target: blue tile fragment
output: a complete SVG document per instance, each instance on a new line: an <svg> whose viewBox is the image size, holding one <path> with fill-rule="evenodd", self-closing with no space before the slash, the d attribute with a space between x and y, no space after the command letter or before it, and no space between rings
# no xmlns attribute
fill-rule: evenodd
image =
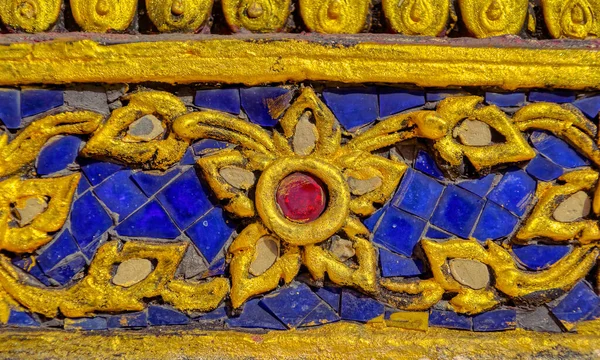
<svg viewBox="0 0 600 360"><path fill-rule="evenodd" d="M199 107L236 114L236 115L240 113L240 99L239 90L236 88L231 88L227 89L216 89L198 90L195 95L194 104Z"/></svg>
<svg viewBox="0 0 600 360"><path fill-rule="evenodd" d="M457 184L458 186L471 192L481 197L485 197L492 185L495 179L495 175L491 174L486 176L479 179L473 180L469 180L463 181Z"/></svg>
<svg viewBox="0 0 600 360"><path fill-rule="evenodd" d="M82 255L78 255L72 259L72 260L65 264L60 265L56 267L52 270L46 273L49 277L55 280L62 285L64 285L70 281L75 275L85 268L86 264L85 260Z"/></svg>
<svg viewBox="0 0 600 360"><path fill-rule="evenodd" d="M219 150L227 148L229 145L229 143L221 141L210 139L204 139L192 144L192 148L195 154L195 155L199 156L203 155Z"/></svg>
<svg viewBox="0 0 600 360"><path fill-rule="evenodd" d="M600 95L588 97L578 100L572 103L576 107L581 111L588 117L591 119L595 119L600 111Z"/></svg>
<svg viewBox="0 0 600 360"><path fill-rule="evenodd" d="M448 311L432 310L429 317L429 325L433 327L439 327L455 329L464 330L472 330L472 318L467 316L456 313L452 311Z"/></svg>
<svg viewBox="0 0 600 360"><path fill-rule="evenodd" d="M499 331L514 329L516 328L517 315L515 310L509 309L500 309L486 312L473 317L473 330L482 332Z"/></svg>
<svg viewBox="0 0 600 360"><path fill-rule="evenodd" d="M314 308L302 321L298 327L307 327L316 326L339 321L341 318L336 312L332 310L330 306L323 302L322 302Z"/></svg>
<svg viewBox="0 0 600 360"><path fill-rule="evenodd" d="M340 310L340 302L342 289L338 287L331 287L327 286L318 289L314 292L323 300L333 309L337 312L341 311Z"/></svg>
<svg viewBox="0 0 600 360"><path fill-rule="evenodd" d="M421 106L425 104L425 97L423 91L418 91L404 90L388 87L384 88L379 88L379 115L383 118L403 111Z"/></svg>
<svg viewBox="0 0 600 360"><path fill-rule="evenodd" d="M193 149L191 147L187 149L179 164L182 165L194 165L196 161L194 155Z"/></svg>
<svg viewBox="0 0 600 360"><path fill-rule="evenodd" d="M63 105L64 101L63 96L63 90L31 89L23 89L21 92L21 116L26 117L36 115Z"/></svg>
<svg viewBox="0 0 600 360"><path fill-rule="evenodd" d="M493 93L489 92L485 94L485 99L486 103L495 105L501 107L519 107L524 105L526 101L526 95L523 93L514 92L512 93Z"/></svg>
<svg viewBox="0 0 600 360"><path fill-rule="evenodd" d="M384 246L389 249L407 256L411 256L415 246L419 240L426 224L424 221L408 213L398 209L390 207L386 212L381 221L374 234L374 242Z"/></svg>
<svg viewBox="0 0 600 360"><path fill-rule="evenodd" d="M44 272L47 272L55 266L63 259L79 251L79 249L74 239L68 229L65 229L41 254L36 257L36 260Z"/></svg>
<svg viewBox="0 0 600 360"><path fill-rule="evenodd" d="M289 328L296 328L319 304L323 303L319 297L311 291L309 287L302 283L293 283L276 292L265 296L261 301L261 305L267 309Z"/></svg>
<svg viewBox="0 0 600 360"><path fill-rule="evenodd" d="M584 281L579 281L562 300L558 305L551 309L551 311L555 316L568 330L572 329L576 323L588 317L600 304L600 299L594 292L590 286Z"/></svg>
<svg viewBox="0 0 600 360"><path fill-rule="evenodd" d="M20 128L21 124L21 95L19 90L11 89L0 89L0 104L2 104L0 107L0 121L9 129L16 129Z"/></svg>
<svg viewBox="0 0 600 360"><path fill-rule="evenodd" d="M147 319L149 324L153 326L170 325L184 325L189 324L190 318L184 314L174 309L162 306L150 305L148 308L148 312Z"/></svg>
<svg viewBox="0 0 600 360"><path fill-rule="evenodd" d="M205 271L199 275L199 279L204 279L210 277L219 276L224 274L225 273L225 269L227 264L224 257L222 257L216 261Z"/></svg>
<svg viewBox="0 0 600 360"><path fill-rule="evenodd" d="M478 240L483 241L490 239L495 240L510 235L515 228L518 222L518 218L511 213L500 206L492 202L487 202L482 213L472 236Z"/></svg>
<svg viewBox="0 0 600 360"><path fill-rule="evenodd" d="M381 271L381 275L384 277L406 277L417 276L422 273L422 264L419 260L415 260L397 255L384 249L380 249L379 256Z"/></svg>
<svg viewBox="0 0 600 360"><path fill-rule="evenodd" d="M383 214L387 211L387 207L382 207L375 212L370 216L363 221L364 225L367 227L370 232L373 232Z"/></svg>
<svg viewBox="0 0 600 360"><path fill-rule="evenodd" d="M419 150L414 164L414 168L437 179L444 180L444 175L437 165L437 164L431 155L424 151Z"/></svg>
<svg viewBox="0 0 600 360"><path fill-rule="evenodd" d="M581 155L567 143L561 139L547 132L541 131L535 131L531 134L530 139L534 147L542 154L548 158L553 162L565 168L575 168L589 165L589 161Z"/></svg>
<svg viewBox="0 0 600 360"><path fill-rule="evenodd" d="M279 119L273 117L270 111L279 98L289 93L289 90L281 87L250 87L240 89L241 101L241 106L247 114L250 121L261 126L270 127L277 125Z"/></svg>
<svg viewBox="0 0 600 360"><path fill-rule="evenodd" d="M89 245L81 250L81 251L86 258L91 261L94 257L96 252L102 243L102 239L97 239Z"/></svg>
<svg viewBox="0 0 600 360"><path fill-rule="evenodd" d="M142 328L148 326L147 316L146 312L137 312L135 313L130 313L110 316L107 321L107 325L109 329L122 328Z"/></svg>
<svg viewBox="0 0 600 360"><path fill-rule="evenodd" d="M91 186L91 185L85 176L81 176L78 185L76 192L78 196L88 190Z"/></svg>
<svg viewBox="0 0 600 360"><path fill-rule="evenodd" d="M36 327L40 326L40 322L33 317L30 313L12 309L10 311L9 318L6 324L11 326L24 327Z"/></svg>
<svg viewBox="0 0 600 360"><path fill-rule="evenodd" d="M148 199L144 194L136 185L131 178L131 171L127 170L123 170L116 173L93 190L102 202L113 212L119 215L120 220L125 218L145 203Z"/></svg>
<svg viewBox="0 0 600 360"><path fill-rule="evenodd" d="M501 180L491 193L489 194L488 199L509 210L519 216L523 215L532 199L536 188L536 181L529 176L524 170L511 170L505 174Z"/></svg>
<svg viewBox="0 0 600 360"><path fill-rule="evenodd" d="M512 250L519 261L521 263L531 270L542 270L549 267L561 259L570 252L571 247L567 245L553 245L535 244L533 245L513 245Z"/></svg>
<svg viewBox="0 0 600 360"><path fill-rule="evenodd" d="M65 324L64 325L65 329L90 330L106 330L108 327L106 318L100 317L95 317L91 318L87 318L69 319L65 320Z"/></svg>
<svg viewBox="0 0 600 360"><path fill-rule="evenodd" d="M212 208L212 204L196 173L195 169L191 168L169 184L163 190L158 193L157 198L171 216L180 229L185 229Z"/></svg>
<svg viewBox="0 0 600 360"><path fill-rule="evenodd" d="M438 229L431 227L429 227L426 232L426 233L425 237L429 239L440 239L438 240L445 239L449 239L453 237L455 237L454 236Z"/></svg>
<svg viewBox="0 0 600 360"><path fill-rule="evenodd" d="M135 182L142 190L145 194L149 197L153 195L161 189L175 177L179 174L179 169L175 168L166 172L147 172L143 171L137 172L132 175L132 178Z"/></svg>
<svg viewBox="0 0 600 360"><path fill-rule="evenodd" d="M208 321L223 320L228 318L227 312L225 306L221 306L214 310L204 314L197 318L197 320L202 321Z"/></svg>
<svg viewBox="0 0 600 360"><path fill-rule="evenodd" d="M142 207L116 227L115 230L120 236L137 237L143 237L169 239L173 239L179 236L180 232L175 225L170 219L166 212L157 201L153 200Z"/></svg>
<svg viewBox="0 0 600 360"><path fill-rule="evenodd" d="M228 319L227 323L230 327L253 328L283 330L287 329L283 323L273 316L264 308L259 305L260 299L253 299L245 302L241 315L237 317L232 317Z"/></svg>
<svg viewBox="0 0 600 360"><path fill-rule="evenodd" d="M392 205L424 219L429 219L444 188L440 183L429 177L411 169L408 169L403 178L399 188L392 201Z"/></svg>
<svg viewBox="0 0 600 360"><path fill-rule="evenodd" d="M330 88L323 91L323 97L326 103L342 126L347 130L352 131L362 126L375 121L378 117L378 97L376 89L370 87L368 88Z"/></svg>
<svg viewBox="0 0 600 360"><path fill-rule="evenodd" d="M466 190L459 188L454 185L449 185L444 191L437 207L431 219L432 224L444 230L463 238L467 238L470 234L473 227L484 205L484 201L477 196Z"/></svg>
<svg viewBox="0 0 600 360"><path fill-rule="evenodd" d="M104 209L98 200L90 192L83 195L74 202L70 217L71 221L71 231L73 236L77 241L81 249L86 247L105 232L113 225L113 221Z"/></svg>
<svg viewBox="0 0 600 360"><path fill-rule="evenodd" d="M529 93L529 101L534 102L541 102L564 103L569 103L575 101L576 96L573 92L567 91L553 91L549 92L545 91L533 91Z"/></svg>
<svg viewBox="0 0 600 360"><path fill-rule="evenodd" d="M50 286L51 284L48 277L45 275L37 263L33 264L33 260L31 257L27 257L21 258L17 257L12 260L13 264L23 270L27 272L36 279L46 286Z"/></svg>
<svg viewBox="0 0 600 360"><path fill-rule="evenodd" d="M102 162L91 160L84 160L80 162L82 166L81 167L83 172L93 186L97 185L109 177L116 172L122 169L123 167L117 164L106 162Z"/></svg>
<svg viewBox="0 0 600 360"><path fill-rule="evenodd" d="M551 181L556 179L562 175L564 171L561 167L555 164L542 156L539 155L529 162L526 169L527 173L539 180L544 181Z"/></svg>
<svg viewBox="0 0 600 360"><path fill-rule="evenodd" d="M445 90L433 91L428 91L426 94L426 98L427 102L431 102L440 101L448 97L450 97L462 94L463 93L459 90L449 89L443 89Z"/></svg>
<svg viewBox="0 0 600 360"><path fill-rule="evenodd" d="M385 308L383 304L372 298L349 289L342 289L341 309L340 314L342 319L363 322L367 322L375 318L384 314Z"/></svg>
<svg viewBox="0 0 600 360"><path fill-rule="evenodd" d="M223 211L220 207L216 207L201 218L185 232L210 264L216 256L217 256L227 241L231 236L235 228L234 224L225 218Z"/></svg>
<svg viewBox="0 0 600 360"><path fill-rule="evenodd" d="M82 143L82 140L75 136L64 136L53 141L46 145L41 151L38 156L36 166L36 170L39 175L47 175L66 169L68 165L73 164L75 161Z"/></svg>

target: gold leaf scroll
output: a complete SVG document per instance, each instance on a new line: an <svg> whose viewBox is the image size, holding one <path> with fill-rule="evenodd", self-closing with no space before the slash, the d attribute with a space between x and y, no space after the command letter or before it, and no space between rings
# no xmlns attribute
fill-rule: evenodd
<svg viewBox="0 0 600 360"><path fill-rule="evenodd" d="M93 32L123 31L127 29L134 18L137 8L137 0L70 0L72 14L76 22L84 31Z"/></svg>
<svg viewBox="0 0 600 360"><path fill-rule="evenodd" d="M554 38L567 38L584 39L587 37L597 37L600 32L600 23L597 18L600 13L600 1L596 0L542 0L541 2L545 21L550 35Z"/></svg>
<svg viewBox="0 0 600 360"><path fill-rule="evenodd" d="M235 32L239 32L244 29L254 32L272 32L281 30L287 21L291 8L291 0L223 0L222 3L224 15L229 27Z"/></svg>
<svg viewBox="0 0 600 360"><path fill-rule="evenodd" d="M305 23L310 30L314 32L325 33L358 33L366 28L369 11L371 5L370 0L300 0L299 2L301 15Z"/></svg>
<svg viewBox="0 0 600 360"><path fill-rule="evenodd" d="M478 38L485 38L495 36L518 34L522 29L527 18L529 4L528 0L458 0L462 17L467 28L472 34Z"/></svg>
<svg viewBox="0 0 600 360"><path fill-rule="evenodd" d="M393 30L398 33L405 35L414 35L437 36L443 33L448 21L450 10L450 0L382 0L383 9L387 20Z"/></svg>
<svg viewBox="0 0 600 360"><path fill-rule="evenodd" d="M59 17L61 9L62 0L0 0L0 15L2 22L10 27L23 30L32 33L46 31L55 24Z"/></svg>
<svg viewBox="0 0 600 360"><path fill-rule="evenodd" d="M212 9L213 4L213 0L146 0L146 7L149 17L160 32L193 32L200 28L206 21Z"/></svg>

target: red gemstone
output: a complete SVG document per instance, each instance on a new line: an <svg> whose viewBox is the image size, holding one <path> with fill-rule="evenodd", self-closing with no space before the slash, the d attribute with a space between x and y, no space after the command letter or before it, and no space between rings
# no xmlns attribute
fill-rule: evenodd
<svg viewBox="0 0 600 360"><path fill-rule="evenodd" d="M320 182L312 176L302 173L297 172L289 175L281 181L277 190L276 199L279 206L282 212L288 219L303 223L310 222L318 218L324 210L326 205L325 192Z"/></svg>

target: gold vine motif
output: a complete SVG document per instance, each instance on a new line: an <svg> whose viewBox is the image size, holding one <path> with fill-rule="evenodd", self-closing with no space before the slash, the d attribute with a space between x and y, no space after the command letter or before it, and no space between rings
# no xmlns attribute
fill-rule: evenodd
<svg viewBox="0 0 600 360"><path fill-rule="evenodd" d="M28 166L51 137L63 134L92 134L81 155L107 159L136 168L165 170L179 160L192 141L209 138L228 142L237 146L202 157L197 163L212 190L231 215L251 220L228 248L231 288L227 278L219 277L203 283L176 279L175 273L187 247L185 243L162 244L140 241L128 241L122 244L116 238L101 246L83 279L66 288L43 288L28 275L13 266L6 256L0 256L0 320L6 319L10 308L17 305L52 318L59 312L69 317L89 316L95 313L143 310L146 305L144 299L158 297L182 311L207 311L215 309L228 294L234 308L241 307L248 298L276 289L281 280L290 283L304 264L316 283L322 283L326 276L335 284L352 287L404 310L425 310L440 301L445 293L453 294L448 306L460 313L477 314L502 304L504 294L517 301L550 301L560 291L567 291L591 270L600 252L595 243L600 239L597 221L585 220L567 223L557 221L550 216L564 198L578 191L589 191L597 185L598 172L588 168L567 173L559 180L565 184L540 183L536 195L539 201L513 241L521 242L535 241L539 237L576 243L572 252L543 272L521 271L508 250L489 240L484 246L474 240L455 239L440 243L422 238L421 245L433 274L431 279L379 279L377 272L377 252L370 239L371 235L360 219L373 213L392 196L408 166L390 154L389 158L373 153L412 138L424 138L432 142L441 159L451 166L459 166L466 157L477 170L486 171L494 166L528 160L536 156L521 133L530 129L546 130L567 141L596 165L600 165L596 126L575 108L546 103L527 105L510 117L495 106L481 106L482 98L474 96L451 97L441 101L436 110L422 110L393 115L342 142L342 132L333 114L310 87L301 89L292 102L290 97L278 98L270 108L271 113L281 117L280 128L271 132L232 115L214 111L189 112L179 98L168 93L156 91L143 91L126 96L129 104L114 111L103 125L101 115L86 111L47 116L32 123L11 142L4 135L0 144L0 171L3 176L28 174ZM31 253L48 243L65 222L80 174L44 179L23 179L13 176L0 183L0 249L16 253ZM284 216L275 201L278 185L286 176L298 172L310 174L322 181L328 193L327 207L317 219L308 223L297 223ZM449 262L459 259L477 262L494 271L495 281L479 288L468 287L453 277ZM503 141L481 146L464 145L454 134L454 129L466 120L484 122L503 137ZM127 288L112 282L114 266L132 259L145 259L153 262L153 270L147 278ZM158 116L164 136L143 142L128 137L127 128L143 116ZM274 263L260 274L251 269L257 255L257 243L268 236L282 245ZM15 228L11 208L31 199L46 201L46 209L28 223ZM334 235L352 243L355 264L348 264L336 256L327 245ZM261 173L254 184L237 185L222 175L225 168L243 172ZM369 189L360 192L348 185L352 179L360 181L375 180ZM600 212L600 196L595 192L594 211ZM18 162L11 159L16 150L22 155Z"/></svg>

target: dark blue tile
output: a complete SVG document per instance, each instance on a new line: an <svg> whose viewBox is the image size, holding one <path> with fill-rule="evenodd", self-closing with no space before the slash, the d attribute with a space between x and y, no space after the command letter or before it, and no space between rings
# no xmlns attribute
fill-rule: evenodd
<svg viewBox="0 0 600 360"><path fill-rule="evenodd" d="M228 89L218 89L198 90L195 95L194 104L197 106L204 108L236 114L240 114L240 99L239 90L236 88L232 88Z"/></svg>
<svg viewBox="0 0 600 360"><path fill-rule="evenodd" d="M531 270L540 270L545 269L557 262L570 252L571 248L567 245L548 245L539 244L535 245L512 245L512 251L521 263Z"/></svg>
<svg viewBox="0 0 600 360"><path fill-rule="evenodd" d="M576 97L574 93L569 91L553 91L549 92L543 91L532 91L529 95L529 101L534 102L542 102L565 103L569 103L575 101Z"/></svg>
<svg viewBox="0 0 600 360"><path fill-rule="evenodd" d="M84 175L82 176L79 181L77 189L77 195L79 195L83 193L91 187L91 185Z"/></svg>
<svg viewBox="0 0 600 360"><path fill-rule="evenodd" d="M349 289L343 289L341 303L341 319L362 322L367 322L375 318L384 314L385 308L383 304L372 298L358 293Z"/></svg>
<svg viewBox="0 0 600 360"><path fill-rule="evenodd" d="M98 200L93 196L90 191L74 201L70 217L71 221L71 232L81 248L87 247L94 240L99 237L113 225L113 221L104 209Z"/></svg>
<svg viewBox="0 0 600 360"><path fill-rule="evenodd" d="M439 327L455 329L466 330L472 330L472 318L450 311L446 311L432 310L429 317L429 325L433 327Z"/></svg>
<svg viewBox="0 0 600 360"><path fill-rule="evenodd" d="M408 169L403 178L399 188L392 201L392 205L424 219L429 219L444 188L440 183L429 177L411 169Z"/></svg>
<svg viewBox="0 0 600 360"><path fill-rule="evenodd" d="M93 190L102 202L113 212L119 215L119 219L122 220L132 213L146 202L147 198L131 179L131 171L127 170L123 170L116 173Z"/></svg>
<svg viewBox="0 0 600 360"><path fill-rule="evenodd" d="M21 124L21 104L20 91L13 89L2 89L0 92L0 104L2 104L0 107L0 120L7 128L12 129L16 129L20 128Z"/></svg>
<svg viewBox="0 0 600 360"><path fill-rule="evenodd" d="M551 181L556 179L562 175L564 171L561 167L557 165L540 155L539 155L529 162L526 169L527 173L539 180L546 181Z"/></svg>
<svg viewBox="0 0 600 360"><path fill-rule="evenodd" d="M289 90L281 87L251 87L240 89L241 101L241 106L247 114L250 121L259 125L267 127L271 127L277 125L278 119L273 117L270 112L270 107L274 109L273 105L277 102L277 98L281 97L289 93ZM276 109L279 106L275 106Z"/></svg>
<svg viewBox="0 0 600 360"><path fill-rule="evenodd" d="M591 119L595 119L600 111L600 94L595 96L587 97L573 102L573 105L577 107L581 111L588 117Z"/></svg>
<svg viewBox="0 0 600 360"><path fill-rule="evenodd" d="M398 255L383 249L379 249L379 256L381 271L381 275L384 277L395 277L397 276L404 277L419 276L422 272L422 264L419 260L415 260Z"/></svg>
<svg viewBox="0 0 600 360"><path fill-rule="evenodd" d="M21 113L22 117L26 117L39 114L57 107L62 106L64 102L63 97L63 90L31 89L23 89L21 92Z"/></svg>
<svg viewBox="0 0 600 360"><path fill-rule="evenodd" d="M337 312L341 311L340 310L340 305L341 293L342 289L338 287L331 287L325 286L327 287L318 288L315 292L318 296L326 302L332 308Z"/></svg>
<svg viewBox="0 0 600 360"><path fill-rule="evenodd" d="M498 204L511 211L517 215L522 216L525 212L533 197L536 187L536 181L529 176L524 170L511 170L505 174L501 180L491 193L489 194L488 199Z"/></svg>
<svg viewBox="0 0 600 360"><path fill-rule="evenodd" d="M265 296L261 301L261 305L273 314L283 323L289 328L296 328L319 304L323 303L321 299L311 291L309 287L302 283L293 283L276 292Z"/></svg>
<svg viewBox="0 0 600 360"><path fill-rule="evenodd" d="M36 260L44 272L47 272L55 266L63 259L79 251L79 249L74 239L68 229L65 229L41 254L36 257Z"/></svg>
<svg viewBox="0 0 600 360"><path fill-rule="evenodd" d="M221 306L216 309L207 313L204 314L198 317L197 320L202 321L208 321L223 320L228 318L227 312L225 306Z"/></svg>
<svg viewBox="0 0 600 360"><path fill-rule="evenodd" d="M117 164L106 162L100 162L86 159L81 161L81 167L83 172L93 186L97 185L116 172L122 169L123 167Z"/></svg>
<svg viewBox="0 0 600 360"><path fill-rule="evenodd" d="M600 304L600 299L594 292L590 286L585 281L581 281L571 289L571 290L560 302L557 306L551 309L556 318L560 320L567 329L571 329L576 322L583 320L589 316Z"/></svg>
<svg viewBox="0 0 600 360"><path fill-rule="evenodd" d="M473 330L482 332L497 331L516 329L516 311L509 309L500 309L486 312L473 317Z"/></svg>
<svg viewBox="0 0 600 360"><path fill-rule="evenodd" d="M318 305L304 318L299 326L302 327L308 327L322 325L328 323L336 322L340 320L340 318L338 314L332 310L330 306L323 302Z"/></svg>
<svg viewBox="0 0 600 360"><path fill-rule="evenodd" d="M94 257L96 252L100 246L103 242L101 240L103 239L97 239L89 245L81 250L81 251L86 258L91 261Z"/></svg>
<svg viewBox="0 0 600 360"><path fill-rule="evenodd" d="M347 130L351 131L357 128L372 122L378 118L378 96L375 88L341 88L337 89L331 88L323 91L323 97L326 103L342 126Z"/></svg>
<svg viewBox="0 0 600 360"><path fill-rule="evenodd" d="M433 91L427 91L426 95L426 99L429 103L430 102L440 101L448 97L459 95L463 92L458 90L446 89L445 90Z"/></svg>
<svg viewBox="0 0 600 360"><path fill-rule="evenodd" d="M438 229L431 227L429 227L426 232L425 237L429 239L449 239L455 236L453 235L452 235Z"/></svg>
<svg viewBox="0 0 600 360"><path fill-rule="evenodd" d="M115 230L120 236L137 237L143 237L169 239L173 239L179 236L180 232L168 216L166 212L157 201L151 201L138 210L116 227Z"/></svg>
<svg viewBox="0 0 600 360"><path fill-rule="evenodd" d="M595 320L600 318L600 306L597 306L584 320L586 321Z"/></svg>
<svg viewBox="0 0 600 360"><path fill-rule="evenodd" d="M273 316L265 309L259 305L260 299L253 299L248 301L244 305L243 310L240 316L229 318L227 324L231 327L253 328L268 329L285 330L286 326Z"/></svg>
<svg viewBox="0 0 600 360"><path fill-rule="evenodd" d="M195 154L195 155L199 156L203 155L219 150L227 148L229 144L226 142L209 139L204 139L192 144L192 148Z"/></svg>
<svg viewBox="0 0 600 360"><path fill-rule="evenodd" d="M589 161L581 155L567 143L561 139L549 133L541 131L535 131L531 134L530 139L534 147L542 154L548 158L553 162L565 168L575 168L589 165Z"/></svg>
<svg viewBox="0 0 600 360"><path fill-rule="evenodd" d="M519 219L511 213L500 206L492 202L487 202L481 215L477 225L473 234L473 237L481 241L485 241L489 239L495 240L507 236L512 233L516 226Z"/></svg>
<svg viewBox="0 0 600 360"><path fill-rule="evenodd" d="M118 315L111 316L108 318L107 323L109 329L120 328L138 328L147 327L148 323L147 320L147 316L146 312L138 312L134 313L130 313Z"/></svg>
<svg viewBox="0 0 600 360"><path fill-rule="evenodd" d="M374 234L373 241L386 247L389 249L407 256L411 256L415 246L420 239L426 224L424 221L408 213L398 209L390 207L383 217Z"/></svg>
<svg viewBox="0 0 600 360"><path fill-rule="evenodd" d="M395 88L379 88L379 111L380 117L386 117L410 109L421 106L425 104L425 97L423 91L416 91L402 90Z"/></svg>
<svg viewBox="0 0 600 360"><path fill-rule="evenodd" d="M75 275L85 268L86 262L82 255L78 255L67 263L59 266L48 272L47 271L47 275L62 285L64 285L70 281Z"/></svg>
<svg viewBox="0 0 600 360"><path fill-rule="evenodd" d="M201 279L205 279L205 278L217 276L224 275L226 266L227 264L224 257L221 257L221 258L217 260L211 265L210 265L208 269L199 275L200 280Z"/></svg>
<svg viewBox="0 0 600 360"><path fill-rule="evenodd" d="M67 319L65 322L65 329L90 330L106 330L108 327L106 318L100 317L92 317L94 318L89 318Z"/></svg>
<svg viewBox="0 0 600 360"><path fill-rule="evenodd" d="M147 319L149 324L154 326L167 325L184 325L188 324L190 320L188 316L174 309L161 306L150 305L148 308L148 314Z"/></svg>
<svg viewBox="0 0 600 360"><path fill-rule="evenodd" d="M74 163L82 143L81 139L75 136L64 136L46 145L39 154L37 159L36 170L39 175L46 175L66 169L68 165Z"/></svg>
<svg viewBox="0 0 600 360"><path fill-rule="evenodd" d="M187 149L179 164L182 165L194 165L196 161L194 155L193 150L191 147Z"/></svg>
<svg viewBox="0 0 600 360"><path fill-rule="evenodd" d="M500 107L516 107L523 106L526 101L526 95L523 93L513 92L515 93L492 93L488 92L485 96L485 101L489 104L496 105Z"/></svg>
<svg viewBox="0 0 600 360"><path fill-rule="evenodd" d="M491 174L479 179L463 181L457 184L458 186L471 192L481 197L485 197L492 185L495 179L495 175Z"/></svg>
<svg viewBox="0 0 600 360"><path fill-rule="evenodd" d="M49 278L45 275L37 263L38 262L34 263L32 257L26 256L28 257L18 257L12 259L12 263L32 276L38 280L43 284L47 286L50 286Z"/></svg>
<svg viewBox="0 0 600 360"><path fill-rule="evenodd" d="M193 167L184 173L168 185L160 192L158 193L157 198L171 216L180 229L185 229L213 207Z"/></svg>
<svg viewBox="0 0 600 360"><path fill-rule="evenodd" d="M464 190L453 185L449 185L444 191L437 207L431 219L432 224L444 230L463 238L467 238L470 234L473 227L484 205L484 200L468 191Z"/></svg>
<svg viewBox="0 0 600 360"><path fill-rule="evenodd" d="M185 232L210 264L216 256L217 256L227 241L231 236L235 228L234 224L225 218L222 208L216 207L200 219Z"/></svg>
<svg viewBox="0 0 600 360"><path fill-rule="evenodd" d="M132 176L133 179L142 190L147 196L152 196L166 185L170 181L179 174L179 169L175 168L166 172L146 172L142 171L134 173Z"/></svg>
<svg viewBox="0 0 600 360"><path fill-rule="evenodd" d="M442 180L445 178L443 174L437 165L434 159L425 151L419 150L416 157L414 165L415 169L418 170L435 178Z"/></svg>
<svg viewBox="0 0 600 360"><path fill-rule="evenodd" d="M36 327L40 326L40 322L33 317L30 313L16 310L11 308L9 318L6 324L11 326L24 327Z"/></svg>
<svg viewBox="0 0 600 360"><path fill-rule="evenodd" d="M379 221L379 220L386 211L388 207L384 207L379 209L374 213L363 221L364 225L367 227L370 232L373 232Z"/></svg>

